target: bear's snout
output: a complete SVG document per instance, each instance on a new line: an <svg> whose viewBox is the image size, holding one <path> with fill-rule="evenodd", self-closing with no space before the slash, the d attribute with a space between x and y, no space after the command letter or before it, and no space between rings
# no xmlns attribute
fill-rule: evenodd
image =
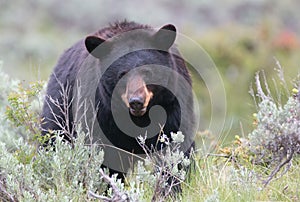
<svg viewBox="0 0 300 202"><path fill-rule="evenodd" d="M133 97L129 99L129 103L130 111L131 114L137 116L142 116L146 111L146 107L144 107L144 99L141 97Z"/></svg>
<svg viewBox="0 0 300 202"><path fill-rule="evenodd" d="M144 102L142 98L140 97L134 97L129 99L129 104L130 108L134 109L135 110L141 110L143 108Z"/></svg>
<svg viewBox="0 0 300 202"><path fill-rule="evenodd" d="M143 77L137 74L134 74L128 79L125 93L121 96L126 105L129 109L129 112L134 116L143 116L146 112L149 102L153 95L151 91L149 91L143 79Z"/></svg>

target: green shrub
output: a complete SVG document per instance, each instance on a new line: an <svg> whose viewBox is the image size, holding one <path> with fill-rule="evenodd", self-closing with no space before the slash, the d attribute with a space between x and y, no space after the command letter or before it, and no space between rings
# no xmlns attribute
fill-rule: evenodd
<svg viewBox="0 0 300 202"><path fill-rule="evenodd" d="M38 148L46 139L41 137L40 132L40 114L43 97L44 82L38 82L32 83L25 87L18 81L11 80L7 75L0 71L0 88L2 93L0 99L1 122L0 129L0 200L23 201L69 201L71 200L80 201L88 199L88 191L92 191L101 193L108 185L101 180L99 170L103 160L103 152L98 146L94 145L89 146L85 145L85 140L86 134L80 132L80 128L78 128L78 137L73 146L63 141L61 137L57 137L54 147L44 148Z"/></svg>
<svg viewBox="0 0 300 202"><path fill-rule="evenodd" d="M87 199L87 194L88 190L98 191L105 190L106 186L101 180L99 172L99 168L103 161L103 151L94 145L90 146L86 146L84 141L85 135L81 133L76 140L73 148L67 143L63 141L61 137L56 138L55 146L47 149L40 149L38 152L33 145L28 144L21 139L16 144L17 150L13 153L8 152L4 144L0 142L0 168L1 184L6 185L0 191L5 192L5 196L18 201L82 201Z"/></svg>
<svg viewBox="0 0 300 202"><path fill-rule="evenodd" d="M26 88L19 84L17 89L11 92L8 96L7 101L8 99L8 104L6 108L6 116L14 126L22 131L22 136L30 141L42 138L40 136L40 124L41 122L40 117L41 105L42 107L43 91L45 82L39 81L32 83Z"/></svg>
<svg viewBox="0 0 300 202"><path fill-rule="evenodd" d="M249 133L247 137L240 138L239 136L236 136L234 142L225 147L221 147L219 150L219 155L229 160L239 167L241 165L250 167L255 170L263 176L267 175L267 179L263 181L265 187L281 169L285 166L284 174L289 169L296 155L300 153L300 104L299 81L295 80L292 82L295 87L291 90L284 77L283 69L277 61L278 66L276 70L278 74L278 79L273 78L275 92L272 91L268 84L268 82L264 72L257 72L255 79L255 88L250 88L250 94L253 96L255 104L257 107L257 113L253 113L253 123L254 129Z"/></svg>
<svg viewBox="0 0 300 202"><path fill-rule="evenodd" d="M258 72L256 76L256 94L253 89L250 91L254 98L254 99L258 98L259 102L258 107L258 112L254 114L256 128L249 134L250 151L256 155L255 162L276 167L265 182L266 186L270 181L279 171L284 165L291 165L293 157L300 152L300 99L298 89L299 84L295 83L295 87L292 91L292 93L289 92L287 84L285 80L283 70L278 62L278 68L279 84L276 88L276 93L274 97L263 74L262 81ZM283 96L288 96L286 103L283 102Z"/></svg>
<svg viewBox="0 0 300 202"><path fill-rule="evenodd" d="M17 89L19 81L15 80L11 80L8 75L4 73L1 69L2 69L2 61L0 61L0 93L1 91L0 100L0 123L1 121L0 128L0 142L5 143L9 149L15 148L14 147L13 139L14 140L20 137L19 136L18 134L19 130L14 127L6 117L5 114L7 104L8 106L8 102L7 98L9 94Z"/></svg>

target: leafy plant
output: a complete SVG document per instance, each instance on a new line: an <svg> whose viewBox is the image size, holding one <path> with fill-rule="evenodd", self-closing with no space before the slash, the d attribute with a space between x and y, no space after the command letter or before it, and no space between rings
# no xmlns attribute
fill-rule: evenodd
<svg viewBox="0 0 300 202"><path fill-rule="evenodd" d="M2 71L2 61L0 61L0 93L1 91L0 100L0 123L1 121L0 128L0 142L2 142L6 144L8 148L13 149L14 145L13 140L19 138L19 130L14 127L6 117L5 115L6 107L8 104L7 98L9 94L13 91L17 90L18 84L19 81L10 79L9 76Z"/></svg>
<svg viewBox="0 0 300 202"><path fill-rule="evenodd" d="M26 88L19 84L16 90L12 91L8 96L7 101L8 99L8 104L6 108L6 116L14 126L23 129L23 132L20 134L25 138L31 140L29 141L39 140L42 142L40 134L40 122L41 124L40 115L41 105L43 97L43 90L46 83L42 81L38 81L32 83Z"/></svg>
<svg viewBox="0 0 300 202"><path fill-rule="evenodd" d="M137 175L138 183L145 182L150 185L153 189L152 201L160 201L168 199L170 197L176 197L176 192L181 192L181 185L187 177L187 171L191 163L189 157L185 156L184 152L180 150L180 145L184 140L184 135L179 131L176 133L171 132L170 138L162 132L159 139L160 142L166 145L165 149L158 151L153 151L153 148L149 148L145 146L145 137L138 137L139 144L140 144L144 150L146 154L145 167L143 163L138 163ZM149 175L149 168L153 170L153 173Z"/></svg>
<svg viewBox="0 0 300 202"><path fill-rule="evenodd" d="M263 78L264 90L261 83L259 74L256 75L256 97L253 90L250 91L254 99L259 98L258 111L255 115L255 123L256 127L249 135L250 150L256 155L255 163L277 165L265 182L266 186L274 176L279 172L281 168L287 165L286 170L288 169L292 162L292 160L295 155L300 153L300 95L298 91L298 84L295 84L295 87L290 94L284 78L283 69L278 62L278 69L277 69L280 81L281 88L277 87L276 89L277 97L273 97L266 80L265 75ZM282 95L287 95L288 99L286 103L282 103Z"/></svg>
<svg viewBox="0 0 300 202"><path fill-rule="evenodd" d="M100 178L99 168L103 161L104 152L95 145L89 146L85 145L85 135L81 133L74 143L74 148L60 137L56 138L55 146L47 149L41 149L35 153L35 147L26 143L21 138L17 143L17 151L13 153L8 152L4 144L0 142L0 182L3 186L0 190L5 193L5 197L9 198L13 201L82 201L88 198L87 194L88 190L98 191L105 190L107 185Z"/></svg>

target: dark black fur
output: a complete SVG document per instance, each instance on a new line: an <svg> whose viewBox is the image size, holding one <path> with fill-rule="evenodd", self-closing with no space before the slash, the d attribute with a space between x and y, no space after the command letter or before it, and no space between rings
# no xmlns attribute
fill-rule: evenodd
<svg viewBox="0 0 300 202"><path fill-rule="evenodd" d="M186 105L189 105L189 116L184 118L189 124L185 125L182 132L191 143L191 147L193 147L194 123L193 106L193 102L191 98L192 91L191 78L184 62L182 58L171 54L167 51L157 50L142 50L127 54L117 60L109 67L101 78L96 92L96 104L98 107L97 119L106 137L117 147L138 154L144 153L143 149L141 148L136 139L125 134L117 127L112 116L111 107L111 95L119 78L125 73L136 67L148 64L156 64L168 67L182 75L187 80L190 85L190 89L182 89L178 88L179 91L184 91L187 95ZM45 135L50 130L62 130L61 126L54 122L55 118L52 112L56 114L57 119L63 127L73 128L73 116L71 108L67 117L55 106L51 102L50 98L58 101L61 105L64 99L61 94L62 87L68 89L67 96L68 104L72 99L73 88L81 63L90 55L86 48L84 40L81 40L66 51L60 58L49 80L42 116L44 118L42 126L42 135ZM182 115L178 101L174 95L169 90L160 86L150 85L148 87L153 93L153 97L150 102L146 114L141 117L131 117L134 123L141 127L147 126L150 122L148 111L153 105L160 105L167 111L167 121L163 129L165 134L169 135L172 132L177 132L181 123L180 120ZM106 40L118 34L135 29L146 29L153 30L149 26L137 24L133 22L125 22L121 23L117 23L92 34ZM146 140L147 147L155 146L159 149L161 145L157 143L158 134L152 138ZM98 58L92 64L97 68L102 68ZM71 141L72 137L66 137L67 140ZM120 107L125 107L125 105L120 104ZM189 150L185 152L189 154Z"/></svg>

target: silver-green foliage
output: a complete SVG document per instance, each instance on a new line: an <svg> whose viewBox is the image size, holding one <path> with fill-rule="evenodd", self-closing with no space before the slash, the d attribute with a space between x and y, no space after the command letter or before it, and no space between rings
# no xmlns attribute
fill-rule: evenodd
<svg viewBox="0 0 300 202"><path fill-rule="evenodd" d="M107 186L101 180L99 172L99 168L103 161L103 151L94 145L90 146L86 146L84 142L85 136L81 133L74 143L73 149L69 143L63 141L63 139L59 137L56 138L55 146L45 149L41 149L37 152L33 146L27 144L21 138L16 144L17 152L11 153L7 150L4 143L0 143L0 165L1 183L5 185L6 193L16 200L23 201L79 201L86 200L88 190L96 191ZM27 158L26 162L23 158Z"/></svg>
<svg viewBox="0 0 300 202"><path fill-rule="evenodd" d="M274 101L270 99L266 99L262 101L259 105L259 110L257 114L257 127L249 136L252 148L255 153L258 154L265 159L270 158L275 162L280 160L284 157L293 153L300 153L300 104L299 100L297 96L293 96L288 99L287 103L283 106L278 106Z"/></svg>
<svg viewBox="0 0 300 202"><path fill-rule="evenodd" d="M277 69L279 81L279 86L275 85L276 93L273 97L266 80L265 74L263 74L262 80L264 84L264 89L263 87L259 73L255 76L256 82L256 96L260 101L258 105L258 113L255 113L256 128L249 134L250 144L252 151L258 156L258 160L266 162L273 162L277 163L282 161L283 159L291 157L295 154L300 152L300 94L298 88L297 80L294 85L296 87L292 90L292 94L288 89L288 86L284 77L283 69L278 61L277 63ZM282 102L284 94L287 99L286 103ZM254 92L252 89L250 92L254 98Z"/></svg>
<svg viewBox="0 0 300 202"><path fill-rule="evenodd" d="M2 67L2 61L0 61L0 124L0 142L5 142L8 147L11 148L15 145L14 144L12 140L18 138L17 134L18 130L13 127L12 126L7 120L5 116L6 105L8 104L7 98L10 92L16 90L18 85L18 81L16 80L11 80L8 75L1 71Z"/></svg>
<svg viewBox="0 0 300 202"><path fill-rule="evenodd" d="M255 156L255 163L261 163L264 165L276 166L264 183L266 186L282 167L286 166L285 172L290 167L294 156L300 153L300 103L299 82L294 82L294 88L291 93L284 77L283 69L277 61L277 69L279 81L278 83L273 79L275 86L276 94L273 96L266 80L265 74L263 74L263 78L264 89L260 77L259 73L255 76L256 82L256 95L253 89L249 91L255 99L256 96L259 99L258 112L254 114L256 128L249 134L249 139L250 149ZM284 97L288 98L286 102L284 102Z"/></svg>

